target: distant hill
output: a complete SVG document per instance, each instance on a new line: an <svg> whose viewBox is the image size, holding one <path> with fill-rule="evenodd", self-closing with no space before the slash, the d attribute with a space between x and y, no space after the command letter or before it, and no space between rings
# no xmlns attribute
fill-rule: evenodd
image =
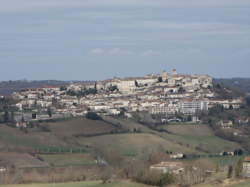
<svg viewBox="0 0 250 187"><path fill-rule="evenodd" d="M223 84L225 86L239 89L244 92L246 93L250 93L250 78L230 78L226 79L222 78L224 79L214 79L214 82L217 83Z"/></svg>
<svg viewBox="0 0 250 187"><path fill-rule="evenodd" d="M25 80L17 80L15 81L4 81L0 82L0 95L4 95L6 96L10 95L14 92L20 91L20 90L24 89L33 88L37 88L47 86L60 86L69 84L73 82L75 83L78 82L91 82L89 81L67 81L49 80L29 81Z"/></svg>
<svg viewBox="0 0 250 187"><path fill-rule="evenodd" d="M70 82L63 81L51 80L33 81L22 80L18 80L16 81L6 81L0 82L0 95L9 95L13 93L14 92L19 91L23 89L32 88L36 88L44 86L58 86L67 84Z"/></svg>

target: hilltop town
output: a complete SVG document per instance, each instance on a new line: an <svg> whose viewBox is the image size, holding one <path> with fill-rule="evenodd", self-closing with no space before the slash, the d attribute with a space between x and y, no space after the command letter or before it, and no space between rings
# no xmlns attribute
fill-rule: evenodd
<svg viewBox="0 0 250 187"><path fill-rule="evenodd" d="M128 179L140 183L159 185L163 179L170 183L194 185L202 182L221 184L212 178L219 174L221 180L232 180L232 171L237 178L250 176L249 161L250 146L249 141L250 98L244 94L215 81L208 75L194 75L180 74L175 69L168 73L164 71L161 73L135 77L117 78L98 81L74 82L65 84L45 86L23 89L14 93L9 97L1 96L0 101L0 122L4 125L0 125L0 148L4 151L0 152L0 173L6 174L10 173L14 180L19 171L25 173L18 182L40 182L40 177L45 177L42 182L63 181L101 180L105 181L111 179L115 172L120 174L114 178L121 180ZM39 173L36 177L29 178L29 168ZM52 180L43 173L59 173ZM67 173L70 168L74 170L74 177ZM155 180L154 175L160 177Z"/></svg>
<svg viewBox="0 0 250 187"><path fill-rule="evenodd" d="M208 111L209 108L220 105L226 108L238 109L244 100L240 97L227 99L219 97L219 94L214 91L213 78L208 75L188 75L180 74L174 69L170 74L164 71L160 74L154 74L141 77L114 78L109 80L97 81L81 83L75 83L64 86L50 86L32 89L28 89L13 93L13 97L19 101L16 106L22 114L26 113L25 120L41 120L51 118L62 118L72 116L82 116L91 111L103 115L122 115L129 118L133 116L133 112L147 112L151 114L158 114L168 116L169 120L177 119L175 115L179 114L191 116L194 121L200 120L195 117L199 113Z"/></svg>

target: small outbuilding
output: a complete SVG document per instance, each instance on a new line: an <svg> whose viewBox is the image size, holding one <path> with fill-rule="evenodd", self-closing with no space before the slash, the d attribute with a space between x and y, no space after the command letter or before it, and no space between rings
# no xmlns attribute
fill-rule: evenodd
<svg viewBox="0 0 250 187"><path fill-rule="evenodd" d="M250 178L250 157L245 157L244 161L243 162L243 172L242 173L243 177L245 177Z"/></svg>

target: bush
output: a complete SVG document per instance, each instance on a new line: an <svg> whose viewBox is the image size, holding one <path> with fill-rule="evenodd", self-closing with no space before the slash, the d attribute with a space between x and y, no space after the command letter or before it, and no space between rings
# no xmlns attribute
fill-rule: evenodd
<svg viewBox="0 0 250 187"><path fill-rule="evenodd" d="M165 173L163 174L159 172L147 171L142 171L144 172L140 172L134 179L136 182L145 184L150 185L162 187L167 185L170 184L174 183L175 179L173 175L168 173Z"/></svg>
<svg viewBox="0 0 250 187"><path fill-rule="evenodd" d="M51 131L48 125L46 124L44 125L39 126L40 130L43 132L51 132Z"/></svg>
<svg viewBox="0 0 250 187"><path fill-rule="evenodd" d="M87 120L88 119L95 120L102 120L102 119L99 115L94 112L88 112L86 115Z"/></svg>

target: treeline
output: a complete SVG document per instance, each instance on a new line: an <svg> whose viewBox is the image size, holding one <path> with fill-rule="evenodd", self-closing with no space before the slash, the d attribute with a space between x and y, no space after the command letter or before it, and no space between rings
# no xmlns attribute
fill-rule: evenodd
<svg viewBox="0 0 250 187"><path fill-rule="evenodd" d="M14 112L18 110L17 109L15 106L16 101L13 98L9 97L2 97L4 98L0 98L0 123L5 123L14 122Z"/></svg>
<svg viewBox="0 0 250 187"><path fill-rule="evenodd" d="M79 91L69 90L66 92L67 95L80 97L92 94L97 94L97 89L95 88L90 88L88 89L84 89Z"/></svg>
<svg viewBox="0 0 250 187"><path fill-rule="evenodd" d="M246 93L250 93L250 78L231 78L226 79L214 79L214 82L217 83L222 84L228 87L236 88Z"/></svg>
<svg viewBox="0 0 250 187"><path fill-rule="evenodd" d="M67 81L48 80L35 81L19 80L15 80L17 81L4 81L0 82L0 95L10 95L14 92L16 92L20 91L24 89L35 88L39 88L45 86L55 86L66 85L70 83Z"/></svg>
<svg viewBox="0 0 250 187"><path fill-rule="evenodd" d="M33 153L42 154L54 154L61 153L59 154L64 153L87 153L87 150L83 148L77 148L61 147L43 147L39 148L36 148L33 152Z"/></svg>

